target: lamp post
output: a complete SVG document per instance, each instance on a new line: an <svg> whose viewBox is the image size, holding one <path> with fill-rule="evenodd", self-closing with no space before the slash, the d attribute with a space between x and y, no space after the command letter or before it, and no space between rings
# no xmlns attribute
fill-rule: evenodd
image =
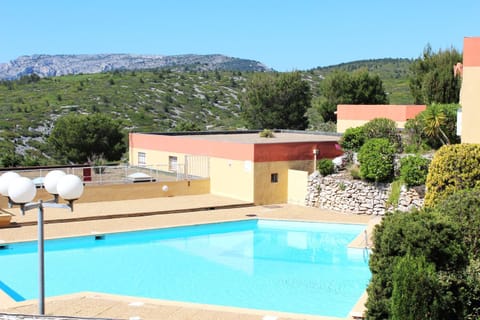
<svg viewBox="0 0 480 320"><path fill-rule="evenodd" d="M315 148L314 150L313 148L314 163L313 161L314 166L313 171L314 173L317 169L316 162L317 164L317 157L319 153L319 150Z"/></svg>
<svg viewBox="0 0 480 320"><path fill-rule="evenodd" d="M81 180L78 176L67 174L59 170L53 170L46 175L44 179L44 185L46 190L54 196L54 198L46 201L41 200L37 202L32 202L36 195L36 188L32 180L25 177L21 177L17 174L12 172L8 172L0 176L0 193L9 198L9 208L15 204L20 205L22 215L32 209L38 209L38 219L37 223L38 233L38 283L39 289L38 308L38 312L41 316L45 314L45 293L44 260L44 208L65 208L73 211L73 202L79 198L83 192L83 184ZM63 204L58 203L59 195L69 203Z"/></svg>

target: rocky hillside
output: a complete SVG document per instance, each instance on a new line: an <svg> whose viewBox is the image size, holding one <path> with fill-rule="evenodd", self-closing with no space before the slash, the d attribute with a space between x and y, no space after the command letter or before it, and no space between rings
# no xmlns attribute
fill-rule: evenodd
<svg viewBox="0 0 480 320"><path fill-rule="evenodd" d="M248 65L249 60L235 59L218 56L210 56L209 64L201 63L192 56L181 56L191 64L145 70L118 70L96 73L83 72L83 74L46 77L39 77L37 73L22 77L16 80L0 80L0 159L3 155L14 153L24 156L41 157L48 155L49 151L46 140L57 118L70 113L90 114L99 112L109 114L114 118L120 120L127 131L148 132L174 131L181 123L192 123L202 130L229 130L245 127L241 117L242 97L248 83L257 72L218 70L222 66L226 69L233 69ZM407 81L409 61L389 59L390 60L368 61L368 70L381 76L392 104L414 101L408 91ZM318 97L320 83L335 67L308 70L301 72L303 78L311 85L313 96ZM353 62L339 67L348 67L349 72L365 67L365 62ZM74 69L74 63L64 66ZM214 66L218 69L212 70L205 70Z"/></svg>
<svg viewBox="0 0 480 320"><path fill-rule="evenodd" d="M33 74L43 77L49 77L67 75L100 73L118 70L138 70L166 68L182 70L212 71L216 70L239 71L266 71L271 70L258 61L230 57L218 54L206 55L196 55L192 54L167 56L157 55L106 54L95 54L93 55L42 55L22 56L14 60L7 63L0 63L0 80L10 80Z"/></svg>

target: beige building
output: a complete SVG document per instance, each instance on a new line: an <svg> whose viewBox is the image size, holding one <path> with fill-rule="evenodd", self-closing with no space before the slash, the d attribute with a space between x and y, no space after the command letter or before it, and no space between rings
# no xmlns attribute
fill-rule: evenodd
<svg viewBox="0 0 480 320"><path fill-rule="evenodd" d="M480 121L480 37L468 37L464 39L463 58L463 71L460 70L463 74L460 96L461 114L459 113L458 130L461 135L461 143L480 143L480 127L478 122Z"/></svg>
<svg viewBox="0 0 480 320"><path fill-rule="evenodd" d="M308 174L313 172L316 164L316 160L322 158L333 158L342 154L338 141L339 135L321 135L293 132L275 132L275 138L260 138L258 132L241 132L205 133L131 133L129 137L129 153L130 165L137 166L148 166L164 164L166 169L174 174L179 170L185 173L185 176L200 174L201 168L205 166L205 161L209 168L210 186L210 193L233 198L258 204L289 203L304 204L308 178Z"/></svg>
<svg viewBox="0 0 480 320"><path fill-rule="evenodd" d="M386 118L395 121L397 128L404 128L406 121L413 118L426 109L426 105L361 105L341 104L337 106L337 133L344 133L348 128L359 127L376 118Z"/></svg>

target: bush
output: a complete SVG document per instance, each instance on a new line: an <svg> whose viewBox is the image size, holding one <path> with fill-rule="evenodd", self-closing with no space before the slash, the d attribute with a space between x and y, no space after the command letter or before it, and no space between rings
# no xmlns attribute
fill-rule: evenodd
<svg viewBox="0 0 480 320"><path fill-rule="evenodd" d="M480 185L480 144L458 144L456 145L446 145L440 148L435 154L430 166L426 181L426 192L424 205L427 207L433 207L450 195L460 190L473 188Z"/></svg>
<svg viewBox="0 0 480 320"><path fill-rule="evenodd" d="M396 320L440 319L443 318L436 314L438 311L438 300L437 295L440 287L434 265L425 261L424 255L419 257L407 255L400 258L395 264L393 272L393 283L391 319Z"/></svg>
<svg viewBox="0 0 480 320"><path fill-rule="evenodd" d="M456 133L457 109L461 106L457 104L432 104L427 107L427 109L418 114L414 119L407 120L404 130L408 149L412 151L422 152L429 149L437 149L443 145L442 140L447 141L451 144L460 143L460 138Z"/></svg>
<svg viewBox="0 0 480 320"><path fill-rule="evenodd" d="M407 153L421 153L432 148L428 146L423 127L423 120L417 114L416 118L406 120L405 126L403 132L404 151Z"/></svg>
<svg viewBox="0 0 480 320"><path fill-rule="evenodd" d="M388 139L391 144L395 146L395 147L398 152L402 152L402 146L401 137L398 131L395 121L385 118L376 118L366 123L363 127L363 130L366 140L370 139L379 138L384 138Z"/></svg>
<svg viewBox="0 0 480 320"><path fill-rule="evenodd" d="M323 158L325 159L320 159L318 162L318 169L320 173L322 176L326 176L331 174L334 173L334 164L332 160L331 159Z"/></svg>
<svg viewBox="0 0 480 320"><path fill-rule="evenodd" d="M269 129L265 129L259 133L259 136L265 138L274 138L275 136L273 131Z"/></svg>
<svg viewBox="0 0 480 320"><path fill-rule="evenodd" d="M469 251L471 257L477 257L480 253L480 190L462 190L451 195L441 202L435 207L435 210L444 215L449 216L460 224L464 241Z"/></svg>
<svg viewBox="0 0 480 320"><path fill-rule="evenodd" d="M354 164L350 166L349 171L349 172L353 179L361 179L360 171L358 165Z"/></svg>
<svg viewBox="0 0 480 320"><path fill-rule="evenodd" d="M400 177L403 182L409 187L413 186L417 186L425 184L426 178L428 173L428 169L430 162L429 160L423 157L415 155L416 156L408 156L400 160Z"/></svg>
<svg viewBox="0 0 480 320"><path fill-rule="evenodd" d="M465 287L462 298L465 306L465 315L464 319L480 319L480 260L478 260L480 252L480 190L462 190L455 193L436 205L434 210L443 215L449 216L459 224L463 241L468 251L470 262L465 274Z"/></svg>
<svg viewBox="0 0 480 320"><path fill-rule="evenodd" d="M397 262L403 257L408 255L416 257L424 257L426 263L433 264L439 280L446 275L450 274L454 275L463 273L466 269L468 261L467 256L467 251L463 243L459 225L449 217L436 212L424 211L413 211L405 213L399 212L390 213L385 216L380 224L375 227L373 236L374 246L369 262L372 277L367 289L368 295L367 306L367 319L392 319L392 298L394 286L394 269ZM455 281L443 280L437 293L442 299L442 304L437 306L441 311L437 310L436 314L442 313L441 319L461 319L462 307L456 297L460 295L460 290ZM416 299L421 299L421 288L417 288L416 292L420 294ZM417 319L435 319L421 317Z"/></svg>
<svg viewBox="0 0 480 320"><path fill-rule="evenodd" d="M399 202L402 184L402 180L397 179L391 183L391 186L389 196L385 204L385 205L388 209L389 206L397 207Z"/></svg>
<svg viewBox="0 0 480 320"><path fill-rule="evenodd" d="M394 163L395 147L391 145L388 139L384 138L375 138L367 141L361 148L358 154L358 159L360 163L360 175L365 179L377 182L387 182L392 180L394 176Z"/></svg>
<svg viewBox="0 0 480 320"><path fill-rule="evenodd" d="M357 152L365 142L365 135L363 130L363 126L358 127L348 128L343 135L340 141L340 143L341 147L345 150L349 150Z"/></svg>
<svg viewBox="0 0 480 320"><path fill-rule="evenodd" d="M476 320L480 319L480 262L478 259L479 258L471 260L465 274L465 288L462 299L464 302L465 307L466 305L464 320Z"/></svg>

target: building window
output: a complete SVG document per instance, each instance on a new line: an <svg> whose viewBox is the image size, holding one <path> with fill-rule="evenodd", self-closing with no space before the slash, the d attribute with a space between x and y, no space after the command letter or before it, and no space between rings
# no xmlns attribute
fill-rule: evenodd
<svg viewBox="0 0 480 320"><path fill-rule="evenodd" d="M172 171L176 172L177 170L177 157L175 156L169 156L169 169L167 170Z"/></svg>
<svg viewBox="0 0 480 320"><path fill-rule="evenodd" d="M146 153L142 152L138 152L138 165L146 165Z"/></svg>
<svg viewBox="0 0 480 320"><path fill-rule="evenodd" d="M272 173L271 176L271 183L278 183L278 173Z"/></svg>

